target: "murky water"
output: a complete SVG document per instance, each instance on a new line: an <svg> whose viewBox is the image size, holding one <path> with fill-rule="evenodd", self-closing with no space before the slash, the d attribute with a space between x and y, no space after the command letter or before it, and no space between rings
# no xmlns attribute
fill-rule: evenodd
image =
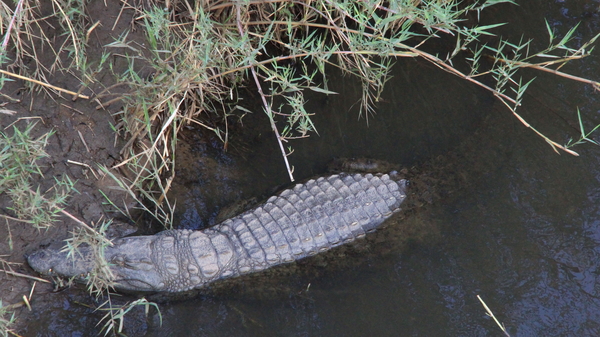
<svg viewBox="0 0 600 337"><path fill-rule="evenodd" d="M512 336L600 336L600 206L600 148L588 145L577 148L582 157L555 154L549 146L527 129L487 94L422 62L400 59L376 115L369 119L369 127L353 113L344 113L357 101L360 87L347 80L332 81L332 88L344 93L327 99L312 97L308 108L318 113L315 123L321 135L293 143L296 152L290 157L298 179L324 173L326 163L334 157L370 157L410 166L419 165L448 152L453 169L448 175L460 175L465 185L417 212L407 223L429 229L436 235L399 244L370 244L367 259L332 268L308 262L297 267L301 272L272 276L263 290L271 290L267 296L248 290L261 280L242 281L230 293L218 292L179 302L161 304L163 325L159 327L156 313L146 319L130 319L130 335L172 336L501 336L501 331L486 314L476 296L480 294ZM199 228L213 223L221 207L236 200L268 194L288 180L274 139L267 131L255 136L251 152L233 150L224 154L216 150L216 145L206 142L193 145L185 153L212 156L185 164L180 175L189 177L178 184L178 206L182 212L178 215L183 227ZM598 95L589 87L536 72L538 78L526 98L522 112L535 127L561 142L577 134L576 106L587 116L588 126L600 122ZM576 4L538 0L489 12L495 22L510 21L505 31L517 39L523 34L546 44L544 17L561 33L582 20L579 39L585 39L600 31L600 16L594 12L600 1L581 1ZM90 327L77 319L90 313L75 311L64 294L63 317L56 313L51 321L65 324L44 327L52 336L66 330L84 336ZM600 58L595 56L564 69L574 74L599 78ZM391 227L388 241L397 233Z"/></svg>
<svg viewBox="0 0 600 337"><path fill-rule="evenodd" d="M299 178L322 172L325 162L336 156L367 156L411 166L452 150L456 172L470 182L450 196L422 210L414 224L422 226L424 222L439 232L437 239L414 243L368 262L330 272L306 273L296 279L282 278L292 290L267 298L239 295L200 298L169 306L163 329L174 335L386 336L408 335L431 336L476 336L501 335L501 331L486 314L476 295L481 295L513 336L597 335L600 331L600 289L597 285L600 235L598 147L580 146L581 157L555 154L548 145L524 127L499 104L477 89L419 62L400 60L376 116L370 119L368 128L352 114L341 113L354 104L358 89L347 81L334 81L342 95L331 97L325 102L312 100L321 136L293 144L296 150L291 158ZM566 140L565 130L576 136L576 105L594 122L599 122L597 96L589 87L537 73L538 80L527 98L522 112L534 126L561 141ZM566 9L562 3L531 2L491 14L511 19L510 34L532 36L546 44L543 18L547 17L551 26L561 32L583 19L580 38L590 37L597 30L599 15L587 13L600 3L590 2ZM273 186L286 180L276 146L267 142L264 151L253 159L252 166L268 177L258 186ZM571 65L568 71L578 74L598 74L598 58L594 57L581 64ZM254 185L241 183L251 196Z"/></svg>

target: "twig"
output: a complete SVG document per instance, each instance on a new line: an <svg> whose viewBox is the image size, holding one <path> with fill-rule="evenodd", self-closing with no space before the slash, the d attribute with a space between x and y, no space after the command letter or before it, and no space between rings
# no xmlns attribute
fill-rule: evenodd
<svg viewBox="0 0 600 337"><path fill-rule="evenodd" d="M479 295L477 295L477 297L484 307L487 312L487 315L491 317L496 323L504 333L507 337L511 337L510 336L503 324L500 323L496 318L493 313Z"/></svg>
<svg viewBox="0 0 600 337"><path fill-rule="evenodd" d="M86 149L89 154L90 152L90 150L82 134L78 129L77 131L79 136Z"/></svg>
<svg viewBox="0 0 600 337"><path fill-rule="evenodd" d="M17 16L18 16L22 9L23 0L19 0L12 17L8 27L6 33L4 40L2 44L2 51L6 51L6 49L10 36L11 31Z"/></svg>
<svg viewBox="0 0 600 337"><path fill-rule="evenodd" d="M69 213L61 209L60 212L62 213L85 228L99 236L102 240L103 241L111 246L115 245L109 240L85 223Z"/></svg>
<svg viewBox="0 0 600 337"><path fill-rule="evenodd" d="M85 167L89 169L92 173L96 179L97 180L99 180L99 178L95 171L90 165L83 163L75 161L69 160L67 160L67 163L73 164Z"/></svg>
<svg viewBox="0 0 600 337"><path fill-rule="evenodd" d="M539 136L545 140L557 153L556 148L558 148L570 154L575 156L579 156L578 153L563 146L553 141L534 128L512 108L505 100L500 97L496 95L496 96L513 114L523 125L533 131Z"/></svg>
<svg viewBox="0 0 600 337"><path fill-rule="evenodd" d="M96 110L106 108L111 104L120 100L126 99L125 98L124 96L120 96L103 103L99 101L98 100L99 104L96 106Z"/></svg>
<svg viewBox="0 0 600 337"><path fill-rule="evenodd" d="M474 79L470 76L464 74L455 68L447 64L436 56L430 54L408 46L405 46L407 49L429 61L443 70L462 78L479 86L491 92L495 95L503 98L515 104L517 102L512 98Z"/></svg>
<svg viewBox="0 0 600 337"><path fill-rule="evenodd" d="M26 278L41 282L50 283L50 281L36 277L11 271L6 270L2 270L2 272L15 276L20 277Z"/></svg>
<svg viewBox="0 0 600 337"><path fill-rule="evenodd" d="M35 288L37 284L35 281L32 286L29 294L28 299L31 299L33 295Z"/></svg>
<svg viewBox="0 0 600 337"><path fill-rule="evenodd" d="M14 336L17 337L23 337L23 336L18 334L11 330L8 330L8 334L9 333Z"/></svg>
<svg viewBox="0 0 600 337"><path fill-rule="evenodd" d="M61 106L65 106L64 107L74 111L82 115L86 115L84 113L75 108L69 106L63 103L61 103Z"/></svg>
<svg viewBox="0 0 600 337"><path fill-rule="evenodd" d="M8 125L4 128L5 130L9 128L17 123L22 120L38 119L42 120L42 117L40 116L33 116L31 117L21 117L16 120Z"/></svg>
<svg viewBox="0 0 600 337"><path fill-rule="evenodd" d="M558 76L566 78L572 80L588 84L590 84L596 88L600 88L600 82L596 81L569 74L550 68L545 67L538 64L529 64L524 62L516 61L508 61L501 59L493 58L504 63L509 63L517 65L522 68L531 68L542 71L554 74Z"/></svg>
<svg viewBox="0 0 600 337"><path fill-rule="evenodd" d="M73 26L71 21L68 16L65 12L61 3L60 3L56 0L52 0L55 6L59 9L63 16L68 27L70 32L70 36L72 40L76 63L79 64L79 50L76 36L75 31L74 33L75 29ZM74 98L79 96L77 95L79 94L73 94Z"/></svg>
<svg viewBox="0 0 600 337"><path fill-rule="evenodd" d="M90 97L86 95L79 94L75 92L65 89L46 83L33 79L16 74L3 70L0 69L0 73L3 74L20 79L27 81L53 89L62 92L85 99L89 99Z"/></svg>
<svg viewBox="0 0 600 337"><path fill-rule="evenodd" d="M290 166L285 150L282 143L282 138L276 126L273 114L264 94L253 64L251 64L250 69L265 109L265 111L269 117L270 121L271 127L276 136L282 156L284 160L289 177L292 183L294 182L293 171ZM236 5L236 17L237 25L240 36L244 35L243 27L241 25L241 6L238 2Z"/></svg>
<svg viewBox="0 0 600 337"><path fill-rule="evenodd" d="M4 218L8 220L12 220L17 222L34 223L30 220L26 220L12 217L4 214L0 214L0 217Z"/></svg>

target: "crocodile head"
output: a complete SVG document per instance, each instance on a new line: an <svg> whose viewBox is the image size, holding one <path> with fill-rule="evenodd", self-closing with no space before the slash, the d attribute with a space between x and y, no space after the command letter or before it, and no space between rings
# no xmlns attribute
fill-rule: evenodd
<svg viewBox="0 0 600 337"><path fill-rule="evenodd" d="M181 283L187 283L183 273L170 273L165 270L177 269L177 260L174 254L165 260L159 258L157 262L153 260L159 250L154 245L155 241L168 236L140 236L123 238L115 240L113 246L104 247L104 258L110 267L111 279L114 288L120 291L138 293L147 292L173 291L181 288ZM29 264L35 271L45 275L67 277L75 277L77 281L84 282L87 276L98 271L97 267L104 264L95 257L90 247L79 247L77 251L69 255L67 251L48 249L39 250L26 257Z"/></svg>

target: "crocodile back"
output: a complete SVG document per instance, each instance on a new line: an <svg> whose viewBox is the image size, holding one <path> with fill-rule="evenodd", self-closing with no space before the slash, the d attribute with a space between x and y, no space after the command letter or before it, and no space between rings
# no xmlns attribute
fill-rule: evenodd
<svg viewBox="0 0 600 337"><path fill-rule="evenodd" d="M208 231L221 233L228 237L236 251L237 259L235 274L244 274L259 271L276 265L293 261L321 252L362 237L367 233L374 230L394 213L400 210L400 205L406 197L406 181L398 178L394 172L389 174L340 174L314 179L286 190L270 198L263 204L238 216L225 221Z"/></svg>

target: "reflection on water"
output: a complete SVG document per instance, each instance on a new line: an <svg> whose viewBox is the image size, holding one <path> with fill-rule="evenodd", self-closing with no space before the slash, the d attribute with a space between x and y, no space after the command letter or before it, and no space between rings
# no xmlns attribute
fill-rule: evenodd
<svg viewBox="0 0 600 337"><path fill-rule="evenodd" d="M132 324L131 335L166 336L496 336L502 335L476 298L479 293L513 336L600 336L600 288L597 281L600 270L600 147L580 146L581 157L554 154L553 150L485 94L452 77L413 60L401 60L377 113L370 121L369 129L352 114L343 113L351 106L358 88L347 81L339 81L345 93L325 100L311 99L309 109L319 111L316 125L322 136L294 143L296 151L291 158L299 180L324 171L325 163L333 157L372 157L412 167L450 151L453 169L448 175L460 175L465 185L417 212L407 223L428 227L438 232L436 239L411 241L379 255L382 244L367 247L369 257L357 264L329 269L328 265L309 262L297 267L304 272L273 277L267 288L274 290L271 296L258 296L243 287L255 287L256 281L244 281L229 293L220 292L180 302L162 304L163 327L159 327L156 314ZM266 136L252 146L258 151L240 156L224 154L214 162L193 163L189 170L198 174L197 182L180 182L197 191L182 190L177 202L187 209L179 216L185 227L200 228L210 223L221 206L238 199L265 194L287 180L274 140ZM539 79L526 98L524 113L538 129L566 141L563 130L577 130L575 106L599 123L596 93L581 85L538 74ZM600 21L591 9L599 3L585 0L568 9L563 1L549 2L538 0L493 13L511 20L507 31L515 35L537 36L545 42L544 15L561 32L583 19L582 34L590 37ZM600 74L597 57L586 60L585 69L573 64L569 70L575 73ZM212 164L219 168L219 176L211 178L207 168ZM189 152L203 154L212 151L206 144ZM217 200L208 200L212 189L220 189ZM73 325L68 330L87 331Z"/></svg>

